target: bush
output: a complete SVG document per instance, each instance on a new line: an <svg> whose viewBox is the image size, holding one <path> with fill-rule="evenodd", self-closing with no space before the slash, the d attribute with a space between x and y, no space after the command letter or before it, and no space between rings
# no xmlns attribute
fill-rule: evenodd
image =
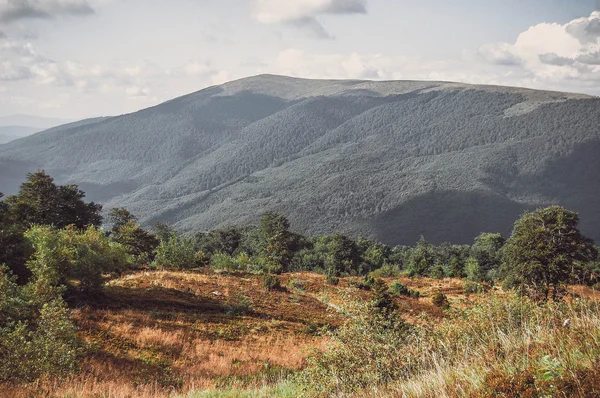
<svg viewBox="0 0 600 398"><path fill-rule="evenodd" d="M233 272L238 270L237 265L233 257L227 254L218 252L213 254L210 261L212 269L217 272Z"/></svg>
<svg viewBox="0 0 600 398"><path fill-rule="evenodd" d="M274 275L270 274L266 274L262 276L262 283L264 288L270 291L273 290L277 290L281 289L281 286L279 278Z"/></svg>
<svg viewBox="0 0 600 398"><path fill-rule="evenodd" d="M102 273L119 273L132 266L133 261L126 247L109 239L99 230L92 226L81 232L72 227L59 230L44 226L34 226L26 232L25 236L30 243L34 251L27 264L37 282L44 280L45 286L53 286L66 285L85 293L99 292L103 283ZM73 278L79 282L75 286L72 282Z"/></svg>
<svg viewBox="0 0 600 398"><path fill-rule="evenodd" d="M411 328L395 313L390 314L374 307L373 303L345 300L339 311L349 318L347 323L329 334L331 343L327 352L316 351L307 358L308 365L297 377L298 386L310 396L364 396L365 387L381 387L400 378L410 371L411 365L406 359L406 352L413 342Z"/></svg>
<svg viewBox="0 0 600 398"><path fill-rule="evenodd" d="M291 288L302 291L304 291L306 290L305 281L293 279L294 280L290 280L290 281L288 284Z"/></svg>
<svg viewBox="0 0 600 398"><path fill-rule="evenodd" d="M449 309L450 308L450 304L446 295L439 291L432 296L432 304L436 306L445 310Z"/></svg>
<svg viewBox="0 0 600 398"><path fill-rule="evenodd" d="M464 286L463 286L465 294L480 294L485 292L486 290L483 285L470 281L465 281Z"/></svg>
<svg viewBox="0 0 600 398"><path fill-rule="evenodd" d="M180 270L194 268L199 266L198 260L193 242L190 238L180 236L172 232L167 239L161 241L155 251L155 259L152 265L154 268L161 269L175 269Z"/></svg>
<svg viewBox="0 0 600 398"><path fill-rule="evenodd" d="M228 301L228 308L227 313L231 315L244 315L252 312L253 304L250 298L240 293L235 293L231 295Z"/></svg>
<svg viewBox="0 0 600 398"><path fill-rule="evenodd" d="M395 277L399 277L400 276L402 272L398 266L389 264L384 264L382 267L371 272L370 275L375 278Z"/></svg>
<svg viewBox="0 0 600 398"><path fill-rule="evenodd" d="M326 282L327 284L335 286L339 284L339 278L336 276L328 274L326 277Z"/></svg>

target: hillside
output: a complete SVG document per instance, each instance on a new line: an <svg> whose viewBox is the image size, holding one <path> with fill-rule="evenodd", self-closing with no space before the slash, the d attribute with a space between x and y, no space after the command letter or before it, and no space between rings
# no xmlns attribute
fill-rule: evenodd
<svg viewBox="0 0 600 398"><path fill-rule="evenodd" d="M13 193L27 172L42 167L61 183L78 183L90 199L103 202L106 208L124 206L139 216L143 223L166 221L185 231L210 229L253 221L264 211L275 210L287 214L295 230L311 234L341 231L355 235L364 234L390 244L413 244L421 234L433 242L468 243L482 231L509 233L516 218L525 209L558 203L581 213L583 232L600 241L600 156L600 99L589 96L490 86L479 86L442 82L385 82L310 80L264 75L212 87L132 114L91 120L54 128L0 147L0 192Z"/></svg>

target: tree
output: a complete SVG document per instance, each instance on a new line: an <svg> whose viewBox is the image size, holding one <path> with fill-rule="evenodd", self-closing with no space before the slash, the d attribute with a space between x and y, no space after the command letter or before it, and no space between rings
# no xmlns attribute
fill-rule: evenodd
<svg viewBox="0 0 600 398"><path fill-rule="evenodd" d="M413 250L409 261L408 268L409 274L411 277L418 276L427 276L434 264L434 254L432 246L421 236L416 246Z"/></svg>
<svg viewBox="0 0 600 398"><path fill-rule="evenodd" d="M476 238L471 250L471 255L478 263L481 269L481 279L493 280L497 275L497 270L501 267L502 253L502 249L507 240L500 234L488 233L482 233Z"/></svg>
<svg viewBox="0 0 600 398"><path fill-rule="evenodd" d="M9 216L9 206L4 202L0 200L0 264L6 264L12 273L18 277L19 283L24 284L31 275L25 264L29 250L27 243L23 235L23 228L17 224L13 223ZM0 193L0 199L4 196Z"/></svg>
<svg viewBox="0 0 600 398"><path fill-rule="evenodd" d="M354 274L358 273L361 259L357 244L347 236L338 233L333 235L327 245L328 252L328 256L325 262L326 272L328 275L337 276Z"/></svg>
<svg viewBox="0 0 600 398"><path fill-rule="evenodd" d="M279 273L286 269L292 256L290 248L291 242L291 235L289 231L290 224L286 217L281 214L273 212L266 212L261 219L261 230L264 241L263 253L266 261L267 270L270 272Z"/></svg>
<svg viewBox="0 0 600 398"><path fill-rule="evenodd" d="M578 228L579 218L577 214L558 206L553 206L538 211L525 213L516 223L513 232L504 249L502 260L502 272L505 277L505 286L520 290L520 292L540 301L547 300L550 294L554 300L558 300L566 292L564 285L572 281L577 275L581 274L584 264L596 258L598 253L594 247L592 240L583 236Z"/></svg>
<svg viewBox="0 0 600 398"><path fill-rule="evenodd" d="M103 284L102 274L119 273L131 266L131 258L124 246L109 239L98 229L92 226L83 231L78 230L72 225L64 229L54 229L48 226L34 226L25 232L25 236L34 250L27 263L28 267L32 272L35 283L31 284L35 298L54 297L57 289L64 285L81 293L99 293Z"/></svg>
<svg viewBox="0 0 600 398"><path fill-rule="evenodd" d="M131 255L135 258L137 264L142 265L147 264L153 260L154 256L154 250L159 246L159 240L152 234L133 221L128 221L111 234L111 239L116 242L126 247Z"/></svg>
<svg viewBox="0 0 600 398"><path fill-rule="evenodd" d="M90 226L100 226L102 222L101 210L102 206L93 202L88 203L84 202L85 193L75 185L69 185L59 186L55 184L53 178L41 170L35 173L28 174L26 182L22 184L18 194L8 197L6 201L9 216L13 222L22 225L26 228L32 225L51 225L59 229L73 224L79 229L84 229Z"/></svg>
<svg viewBox="0 0 600 398"><path fill-rule="evenodd" d="M109 221L112 225L111 232L116 233L124 226L130 222L137 223L137 217L131 213L125 208L113 208L109 211L109 215L108 217Z"/></svg>

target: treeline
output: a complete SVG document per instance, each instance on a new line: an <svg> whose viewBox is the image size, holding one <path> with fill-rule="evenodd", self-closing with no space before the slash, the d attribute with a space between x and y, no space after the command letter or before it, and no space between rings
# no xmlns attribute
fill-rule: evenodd
<svg viewBox="0 0 600 398"><path fill-rule="evenodd" d="M341 234L309 237L293 232L286 217L277 213L265 213L257 226L231 227L193 235L182 235L163 223L146 230L127 209L113 209L108 212L108 219L103 221L101 204L84 202L85 194L74 185L58 186L43 170L29 175L17 194L0 201L0 380L33 380L43 374L63 374L76 368L82 345L68 316L68 307L101 299L103 282L109 278L134 269L210 269L219 272L264 274L265 286L277 286L277 280L273 275L285 272L309 271L326 274L328 283L337 284L343 276L365 276L365 281L355 286L375 290L386 300L387 285L378 278L403 275L437 278L454 277L490 283L502 280L506 286L542 300L563 297L565 284L573 282L595 284L600 281L600 267L597 247L579 232L577 214L556 206L526 214L517 223L509 240L498 234L483 233L470 245L433 245L421 238L414 247L402 246L391 247L366 238L355 239ZM388 287L393 294L414 294L398 283Z"/></svg>

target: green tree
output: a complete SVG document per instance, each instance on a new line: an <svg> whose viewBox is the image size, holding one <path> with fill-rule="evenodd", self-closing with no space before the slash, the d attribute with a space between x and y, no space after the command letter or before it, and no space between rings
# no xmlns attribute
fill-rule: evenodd
<svg viewBox="0 0 600 398"><path fill-rule="evenodd" d="M469 257L466 262L465 267L465 274L467 279L474 282L480 282L484 279L484 275L480 265L477 259L473 257Z"/></svg>
<svg viewBox="0 0 600 398"><path fill-rule="evenodd" d="M9 215L9 206L1 200L4 196L0 192L0 264L6 264L14 275L18 277L19 283L24 284L30 276L30 272L25 265L27 257L29 253L29 248L23 234L23 229L20 225L13 223Z"/></svg>
<svg viewBox="0 0 600 398"><path fill-rule="evenodd" d="M554 206L524 214L516 223L512 234L503 251L503 273L505 277L505 285L517 289L522 293L528 295L537 300L547 300L551 292L553 300L557 300L566 292L564 285L572 281L576 276L581 274L584 264L596 258L598 254L591 240L582 235L578 228L579 218L577 214L558 206Z"/></svg>
<svg viewBox="0 0 600 398"><path fill-rule="evenodd" d="M53 179L43 171L28 174L26 182L22 184L18 194L8 197L6 201L9 215L13 223L20 224L27 228L32 225L51 225L59 229L69 225L74 225L79 229L84 229L89 226L100 226L102 222L101 210L102 206L93 202L89 203L84 202L85 193L75 185L69 185L59 186L55 184Z"/></svg>
<svg viewBox="0 0 600 398"><path fill-rule="evenodd" d="M151 233L133 221L128 221L111 234L111 239L116 242L126 247L131 255L134 256L137 265L148 265L154 258L154 250L158 247L159 243L158 239Z"/></svg>
<svg viewBox="0 0 600 398"><path fill-rule="evenodd" d="M130 211L125 208L112 208L109 212L108 219L111 225L112 224L111 233L117 233L122 227L131 222L133 223L137 223L137 217L130 212Z"/></svg>
<svg viewBox="0 0 600 398"><path fill-rule="evenodd" d="M471 248L471 257L477 260L477 262L481 268L482 279L491 280L495 279L497 276L497 272L501 266L502 256L502 249L507 240L501 234L487 233L482 233L476 238L474 243Z"/></svg>
<svg viewBox="0 0 600 398"><path fill-rule="evenodd" d="M176 233L172 233L166 240L161 240L154 252L155 258L152 264L154 268L163 269L180 269L178 270L193 268L201 265L195 249L193 240L189 237L181 236Z"/></svg>
<svg viewBox="0 0 600 398"><path fill-rule="evenodd" d="M434 264L435 259L433 247L421 236L416 247L412 251L408 265L408 269L410 277L419 276L428 276Z"/></svg>
<svg viewBox="0 0 600 398"><path fill-rule="evenodd" d="M355 241L344 235L337 233L331 237L327 245L328 253L325 263L326 273L333 276L350 275L359 273L359 267L361 259L359 250Z"/></svg>
<svg viewBox="0 0 600 398"><path fill-rule="evenodd" d="M28 268L32 271L34 282L30 283L35 296L45 301L49 301L48 297L55 297L57 289L64 285L75 291L87 294L100 292L103 283L102 274L119 273L131 266L132 260L126 248L122 245L111 240L98 229L92 226L83 231L77 230L73 225L63 229L54 229L48 226L34 226L24 233L34 251L27 263Z"/></svg>
<svg viewBox="0 0 600 398"><path fill-rule="evenodd" d="M290 225L288 220L284 215L273 212L268 212L263 215L260 222L262 235L264 243L262 251L266 261L267 272L279 273L287 269L292 256L291 247L292 236L289 230Z"/></svg>

